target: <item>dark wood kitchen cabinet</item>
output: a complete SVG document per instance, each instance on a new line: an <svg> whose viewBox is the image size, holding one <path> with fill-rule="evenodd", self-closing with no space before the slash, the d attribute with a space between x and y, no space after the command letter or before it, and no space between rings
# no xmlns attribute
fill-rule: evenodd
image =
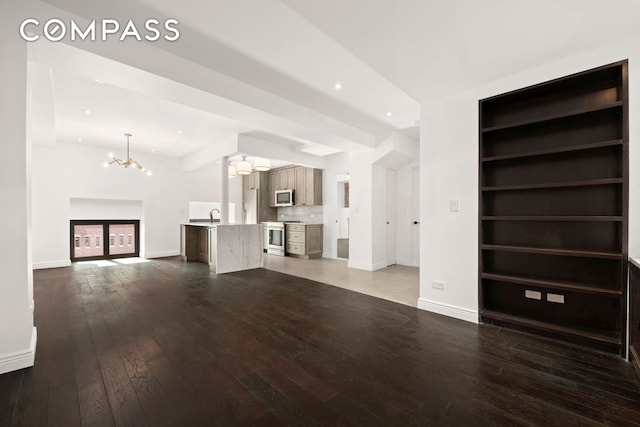
<svg viewBox="0 0 640 427"><path fill-rule="evenodd" d="M243 185L243 190L245 191L253 189L267 188L269 183L268 182L268 172L255 171L248 175L242 175Z"/></svg>
<svg viewBox="0 0 640 427"><path fill-rule="evenodd" d="M323 224L297 224L285 223L286 249L286 254L289 256L306 259L321 258L323 250Z"/></svg>
<svg viewBox="0 0 640 427"><path fill-rule="evenodd" d="M275 191L281 190L294 189L294 204L297 206L307 206L322 205L322 190L323 192L322 180L323 170L300 166L288 166L281 168L275 169L269 172L269 177L271 200L271 206L275 206Z"/></svg>
<svg viewBox="0 0 640 427"><path fill-rule="evenodd" d="M480 145L479 172L479 287L480 317L482 321L505 325L609 351L623 353L625 348L628 211L628 108L627 61L623 61L479 101Z"/></svg>
<svg viewBox="0 0 640 427"><path fill-rule="evenodd" d="M322 170L306 167L298 166L294 168L295 180L295 206L305 206L322 205Z"/></svg>

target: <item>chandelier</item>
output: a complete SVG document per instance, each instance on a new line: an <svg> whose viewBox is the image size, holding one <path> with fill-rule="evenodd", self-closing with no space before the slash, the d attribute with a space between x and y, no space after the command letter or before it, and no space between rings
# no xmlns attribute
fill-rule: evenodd
<svg viewBox="0 0 640 427"><path fill-rule="evenodd" d="M149 176L152 175L152 172L144 167L139 163L130 157L129 146L130 144L129 139L132 135L128 133L124 133L127 139L127 153L126 160L122 160L117 158L111 152L108 156L112 159L108 162L104 163L104 167L108 167L115 163L126 168L128 168L132 166L136 168L145 173Z"/></svg>
<svg viewBox="0 0 640 427"><path fill-rule="evenodd" d="M271 169L271 163L269 159L255 157L253 168L250 162L245 159L248 156L242 155L242 160L237 162L234 166L230 160L229 165L229 177L231 178L237 175L248 175L254 171L267 171Z"/></svg>

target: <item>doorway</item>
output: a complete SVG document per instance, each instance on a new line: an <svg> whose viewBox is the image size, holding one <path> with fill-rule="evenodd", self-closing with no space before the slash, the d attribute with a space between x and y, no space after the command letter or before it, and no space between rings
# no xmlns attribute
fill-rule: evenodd
<svg viewBox="0 0 640 427"><path fill-rule="evenodd" d="M336 218L337 226L337 257L343 259L349 259L349 174L343 173L341 174L337 174L337 214Z"/></svg>
<svg viewBox="0 0 640 427"><path fill-rule="evenodd" d="M386 265L389 266L396 264L397 260L397 205L397 175L395 170L387 169L386 172L385 210L386 216Z"/></svg>
<svg viewBox="0 0 640 427"><path fill-rule="evenodd" d="M134 257L139 257L140 236L139 231L139 220L70 220L70 258L72 262L90 260L101 260L117 258Z"/></svg>
<svg viewBox="0 0 640 427"><path fill-rule="evenodd" d="M420 167L413 167L411 180L412 184L411 213L412 219L411 239L411 243L412 265L416 266L420 266L420 254L419 256L420 248Z"/></svg>

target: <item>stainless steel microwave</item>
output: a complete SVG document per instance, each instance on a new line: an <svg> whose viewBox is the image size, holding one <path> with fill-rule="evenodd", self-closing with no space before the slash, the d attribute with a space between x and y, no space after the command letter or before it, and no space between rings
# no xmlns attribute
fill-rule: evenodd
<svg viewBox="0 0 640 427"><path fill-rule="evenodd" d="M285 190L279 190L275 191L275 206L279 207L292 206L294 205L294 189L287 189Z"/></svg>

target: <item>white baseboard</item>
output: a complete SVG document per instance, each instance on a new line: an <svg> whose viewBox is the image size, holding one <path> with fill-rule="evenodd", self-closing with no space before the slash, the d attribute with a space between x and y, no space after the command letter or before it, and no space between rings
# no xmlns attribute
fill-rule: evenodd
<svg viewBox="0 0 640 427"><path fill-rule="evenodd" d="M63 267L67 267L71 266L71 261L69 260L61 260L59 261L53 261L41 262L33 263L32 267L34 270L41 269L58 268Z"/></svg>
<svg viewBox="0 0 640 427"><path fill-rule="evenodd" d="M402 259L398 259L396 262L397 265L407 266L410 267L419 267L419 265L413 264L411 260Z"/></svg>
<svg viewBox="0 0 640 427"><path fill-rule="evenodd" d="M170 257L175 256L179 256L180 254L180 250L176 250L174 251L154 252L150 253L146 253L144 254L144 258L148 259L157 258Z"/></svg>
<svg viewBox="0 0 640 427"><path fill-rule="evenodd" d="M423 298L419 298L418 303L418 308L424 310L473 323L479 323L478 318L478 312L475 310L471 310L428 300Z"/></svg>
<svg viewBox="0 0 640 427"><path fill-rule="evenodd" d="M1 374L17 370L33 366L35 361L35 357L37 341L37 328L33 327L29 348L26 350L5 355L0 355L0 374Z"/></svg>
<svg viewBox="0 0 640 427"><path fill-rule="evenodd" d="M387 267L386 263L382 262L383 263L368 264L370 263L362 263L349 260L348 263L348 268L361 269L359 270L373 271L385 268Z"/></svg>

